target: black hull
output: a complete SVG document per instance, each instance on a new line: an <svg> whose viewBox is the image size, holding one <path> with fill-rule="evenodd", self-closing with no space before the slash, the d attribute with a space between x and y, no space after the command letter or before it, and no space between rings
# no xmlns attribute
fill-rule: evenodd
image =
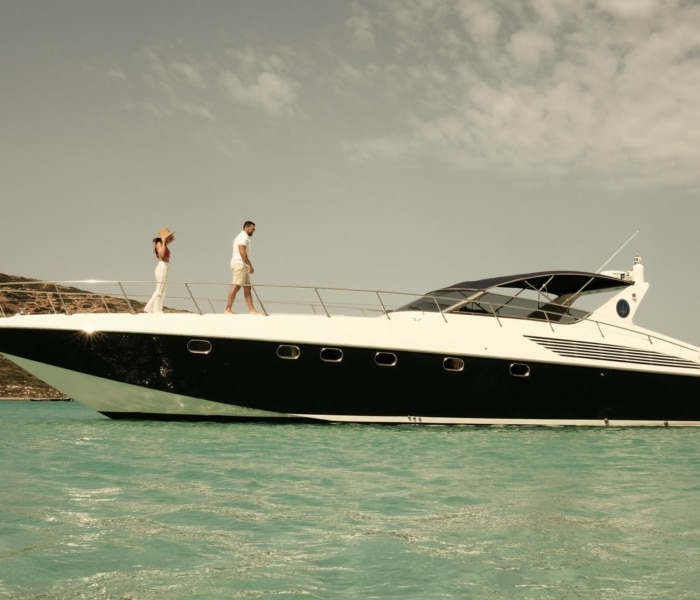
<svg viewBox="0 0 700 600"><path fill-rule="evenodd" d="M297 359L278 357L279 342L211 338L194 344L189 336L69 331L62 330L9 328L2 331L2 352L70 371L166 393L273 413L269 416L196 415L179 413L99 410L110 418L228 421L232 420L311 421L318 414L331 421L381 422L399 415L417 421L483 420L491 422L531 421L659 421L700 421L699 377L616 368L535 362L516 356L504 360L463 355L463 370L447 370L444 365L445 355L388 348L342 348L342 361L322 360L322 345L294 344L300 351ZM375 363L378 350L395 354L397 364L390 366Z"/></svg>

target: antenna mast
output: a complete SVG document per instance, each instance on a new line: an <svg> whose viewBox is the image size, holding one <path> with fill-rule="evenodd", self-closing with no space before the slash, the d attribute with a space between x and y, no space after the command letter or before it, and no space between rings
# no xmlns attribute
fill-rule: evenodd
<svg viewBox="0 0 700 600"><path fill-rule="evenodd" d="M600 273L615 256L639 233L639 230L637 230L627 240L600 268L596 271L596 273Z"/></svg>

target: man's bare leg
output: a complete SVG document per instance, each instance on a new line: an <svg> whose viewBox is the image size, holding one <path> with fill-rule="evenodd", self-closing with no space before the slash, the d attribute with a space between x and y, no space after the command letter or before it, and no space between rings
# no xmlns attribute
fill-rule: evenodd
<svg viewBox="0 0 700 600"><path fill-rule="evenodd" d="M244 297L248 307L249 313L255 315L260 314L255 308L253 302L252 295L251 286L244 286Z"/></svg>
<svg viewBox="0 0 700 600"><path fill-rule="evenodd" d="M233 314L232 309L233 304L237 293L240 288L240 285L233 285L230 290L228 295L226 307L224 313L227 314Z"/></svg>

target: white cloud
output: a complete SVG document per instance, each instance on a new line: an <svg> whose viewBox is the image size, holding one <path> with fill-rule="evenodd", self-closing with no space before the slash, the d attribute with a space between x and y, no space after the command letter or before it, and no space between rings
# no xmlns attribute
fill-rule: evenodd
<svg viewBox="0 0 700 600"><path fill-rule="evenodd" d="M465 0L456 5L457 13L470 37L476 44L489 46L495 43L501 26L501 18L497 11L489 4L485 3L476 3L469 0Z"/></svg>
<svg viewBox="0 0 700 600"><path fill-rule="evenodd" d="M561 10L561 3L557 0L531 0L531 9L536 13L537 19L541 26L548 28L553 27L557 27L562 22L563 16Z"/></svg>
<svg viewBox="0 0 700 600"><path fill-rule="evenodd" d="M204 119L210 121L215 121L214 116L208 108L204 106L189 102L179 102L175 105L179 110L189 115Z"/></svg>
<svg viewBox="0 0 700 600"><path fill-rule="evenodd" d="M206 89L206 69L198 62L190 58L182 60L163 58L175 52L172 48L158 49L144 48L135 55L142 70L141 80L146 83L146 88L139 91L140 94L148 96L148 98L125 103L125 107L128 111L141 113L163 119L175 119L179 114L212 122L217 120L208 105L208 98L202 94Z"/></svg>
<svg viewBox="0 0 700 600"><path fill-rule="evenodd" d="M509 0L421 3L416 0L372 16L376 36L408 40L412 32L421 31L419 40L375 61L383 71L372 80L384 85L384 101L395 110L390 131L364 139L347 140L342 146L353 160L399 159L408 156L448 162L466 170L514 171L533 177L544 173L577 178L610 187L622 185L699 186L700 133L700 5L660 0L614 0L595 3L559 3L543 0L515 3Z"/></svg>
<svg viewBox="0 0 700 600"><path fill-rule="evenodd" d="M353 2L352 9L354 16L345 21L345 25L350 32L352 45L357 49L364 50L373 50L375 46L375 37L373 27L368 9L360 6L357 2Z"/></svg>
<svg viewBox="0 0 700 600"><path fill-rule="evenodd" d="M113 68L108 71L106 75L108 79L119 81L126 81L126 75L123 69L119 68Z"/></svg>
<svg viewBox="0 0 700 600"><path fill-rule="evenodd" d="M137 102L129 102L125 103L124 108L129 112L143 112L161 119L172 119L174 115L171 109L163 106L156 105L150 102L144 101Z"/></svg>
<svg viewBox="0 0 700 600"><path fill-rule="evenodd" d="M170 79L167 69L161 60L159 55L152 48L144 48L139 52L137 56L145 60L146 73L144 74L143 79L149 86L155 89L170 90Z"/></svg>
<svg viewBox="0 0 700 600"><path fill-rule="evenodd" d="M336 34L339 26L345 37L310 39L308 46L241 46L194 56L169 47L145 49L138 54L147 88L128 107L161 118L189 117L214 123L227 108L222 99L274 117L325 114L335 109L346 111L336 123L368 132L340 144L352 160L435 160L466 170L521 173L524 177L555 176L592 181L605 186L631 185L636 176L643 185L700 185L700 87L700 5L674 0L594 0L584 3L549 0L387 0L381 1L357 0L346 8L340 20L328 27ZM110 71L112 80L136 82L140 76L120 67ZM339 102L333 104L321 93L300 95L302 90L333 90Z"/></svg>
<svg viewBox="0 0 700 600"><path fill-rule="evenodd" d="M201 89L205 87L205 80L198 67L190 63L176 62L172 62L172 71L180 78L194 86Z"/></svg>
<svg viewBox="0 0 700 600"><path fill-rule="evenodd" d="M372 138L355 141L349 141L341 142L342 149L347 152L351 159L356 162L362 162L371 161L377 159L397 159L405 157L415 153L415 140L403 140L395 138Z"/></svg>
<svg viewBox="0 0 700 600"><path fill-rule="evenodd" d="M82 67L83 71L92 75L99 79L108 81L109 82L123 83L128 81L126 72L120 67L115 67L105 70L90 64L84 64Z"/></svg>
<svg viewBox="0 0 700 600"><path fill-rule="evenodd" d="M238 49L227 49L226 54L235 64L235 68L222 70L218 76L218 83L229 98L242 105L257 109L275 117L295 115L297 108L297 91L301 84L285 74L288 62L299 63L304 61L289 48L281 45L274 53L264 53L249 47Z"/></svg>
<svg viewBox="0 0 700 600"><path fill-rule="evenodd" d="M359 83L365 80L365 76L363 71L346 62L341 62L338 72L341 78L349 82L354 83Z"/></svg>
<svg viewBox="0 0 700 600"><path fill-rule="evenodd" d="M246 78L252 77L261 71L279 72L284 69L284 60L281 55L274 53L264 54L248 46L241 49L229 49L224 53L236 63L236 71ZM279 52L286 53L292 53L287 47L282 47Z"/></svg>
<svg viewBox="0 0 700 600"><path fill-rule="evenodd" d="M225 71L220 76L219 81L229 96L235 101L248 106L261 109L274 116L289 115L293 113L296 96L295 86L293 82L279 75L269 72L261 72L251 82L243 82L233 71Z"/></svg>
<svg viewBox="0 0 700 600"><path fill-rule="evenodd" d="M507 50L513 61L517 63L521 64L527 68L536 68L543 60L552 56L554 51L554 43L552 39L537 32L532 30L521 30L512 36L507 46Z"/></svg>
<svg viewBox="0 0 700 600"><path fill-rule="evenodd" d="M618 18L633 18L640 19L647 18L656 12L656 10L662 8L666 5L676 3L669 3L657 0L598 0L598 7L602 12L606 12Z"/></svg>

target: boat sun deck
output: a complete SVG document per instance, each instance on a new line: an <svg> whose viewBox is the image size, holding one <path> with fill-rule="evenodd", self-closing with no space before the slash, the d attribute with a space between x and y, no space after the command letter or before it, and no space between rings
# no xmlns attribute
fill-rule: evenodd
<svg viewBox="0 0 700 600"><path fill-rule="evenodd" d="M596 310L614 294L635 283L623 272L612 275L570 271L545 271L541 272L462 282L423 294L362 289L258 284L251 286L256 304L263 315L315 315L323 317L378 317L387 319L410 318L417 312L430 319L430 314L446 323L454 316L480 316L494 319L502 326L503 320L513 319L545 322L551 325L569 325L585 321L596 325L604 337L603 327L638 332L638 329L598 320ZM140 314L155 285L151 281L104 281L100 280L58 281L25 280L0 283L0 318L16 315L100 313ZM168 282L165 313L222 314L230 284L214 283ZM650 340L656 336L649 332L643 335Z"/></svg>

